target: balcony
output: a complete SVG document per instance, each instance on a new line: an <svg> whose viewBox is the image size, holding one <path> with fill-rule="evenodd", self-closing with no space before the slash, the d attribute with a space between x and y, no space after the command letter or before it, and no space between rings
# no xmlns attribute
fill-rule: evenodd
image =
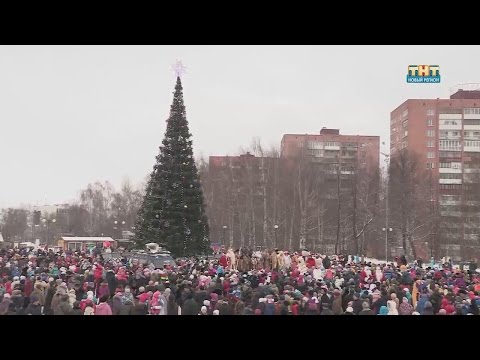
<svg viewBox="0 0 480 360"><path fill-rule="evenodd" d="M468 174L471 173L476 173L480 174L480 168L465 168L464 171L464 173Z"/></svg>
<svg viewBox="0 0 480 360"><path fill-rule="evenodd" d="M440 216L455 217L460 217L462 216L462 212L460 211L440 211Z"/></svg>
<svg viewBox="0 0 480 360"><path fill-rule="evenodd" d="M458 174L462 173L462 171L461 169L445 168L439 168L439 173L447 173Z"/></svg>
<svg viewBox="0 0 480 360"><path fill-rule="evenodd" d="M461 145L459 146L451 147L439 146L439 150L442 151L447 151L458 152L462 151L462 147Z"/></svg>
<svg viewBox="0 0 480 360"><path fill-rule="evenodd" d="M340 150L340 146L329 146L325 145L324 148L324 150L331 150L336 151Z"/></svg>
<svg viewBox="0 0 480 360"><path fill-rule="evenodd" d="M480 119L480 114L464 114L464 119L468 120L473 119Z"/></svg>
<svg viewBox="0 0 480 360"><path fill-rule="evenodd" d="M439 184L462 184L462 179L439 179Z"/></svg>
<svg viewBox="0 0 480 360"><path fill-rule="evenodd" d="M446 199L444 200L440 199L439 201L439 205L443 205L447 206L452 205L461 205L461 201L452 200L450 199Z"/></svg>
<svg viewBox="0 0 480 360"><path fill-rule="evenodd" d="M465 234L464 236L464 240L469 241L478 241L480 238L480 236L477 234Z"/></svg>
<svg viewBox="0 0 480 360"><path fill-rule="evenodd" d="M439 129L440 131L445 130L458 130L458 131L462 130L462 124L461 120L458 120L456 124L447 124L440 122L439 127Z"/></svg>
<svg viewBox="0 0 480 360"><path fill-rule="evenodd" d="M480 152L480 146L464 146L464 151L467 152Z"/></svg>
<svg viewBox="0 0 480 360"><path fill-rule="evenodd" d="M476 131L480 131L480 124L474 125L473 125L468 124L464 125L464 130L466 131L471 130Z"/></svg>

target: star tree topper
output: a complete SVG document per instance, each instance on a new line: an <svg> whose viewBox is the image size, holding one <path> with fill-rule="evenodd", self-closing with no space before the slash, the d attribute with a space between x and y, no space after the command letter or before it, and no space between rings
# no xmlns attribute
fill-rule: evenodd
<svg viewBox="0 0 480 360"><path fill-rule="evenodd" d="M183 64L182 61L177 59L176 63L173 65L172 66L172 70L175 72L176 76L181 78L184 73L186 73L186 68Z"/></svg>

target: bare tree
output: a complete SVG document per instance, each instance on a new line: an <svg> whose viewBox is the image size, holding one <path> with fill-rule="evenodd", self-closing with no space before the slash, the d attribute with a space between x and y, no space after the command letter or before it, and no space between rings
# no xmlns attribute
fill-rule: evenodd
<svg viewBox="0 0 480 360"><path fill-rule="evenodd" d="M394 228L400 232L403 251L407 255L408 247L411 249L413 257L417 258L417 251L414 242L420 240L433 233L433 224L435 217L431 210L431 178L427 172L421 165L419 155L405 149L396 153L391 159L389 171L389 196L391 207L389 210Z"/></svg>

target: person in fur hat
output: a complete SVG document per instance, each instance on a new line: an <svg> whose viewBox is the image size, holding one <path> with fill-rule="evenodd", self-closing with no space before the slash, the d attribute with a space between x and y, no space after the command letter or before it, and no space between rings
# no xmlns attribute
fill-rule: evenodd
<svg viewBox="0 0 480 360"><path fill-rule="evenodd" d="M41 283L37 283L35 288L32 292L30 296L30 297L34 296L37 298L40 305L42 308L45 304L45 297L43 285ZM30 301L31 303L31 300Z"/></svg>
<svg viewBox="0 0 480 360"><path fill-rule="evenodd" d="M68 291L69 301L69 302L73 309L73 304L74 304L76 300L77 302L76 298L75 289L71 289Z"/></svg>
<svg viewBox="0 0 480 360"><path fill-rule="evenodd" d="M339 289L335 289L333 295L334 297L332 303L332 310L335 316L336 315L341 315L343 314L342 299L342 294L340 290Z"/></svg>

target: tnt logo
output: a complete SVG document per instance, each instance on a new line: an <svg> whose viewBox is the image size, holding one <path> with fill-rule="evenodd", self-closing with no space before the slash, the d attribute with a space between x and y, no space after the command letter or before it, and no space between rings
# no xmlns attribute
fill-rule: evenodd
<svg viewBox="0 0 480 360"><path fill-rule="evenodd" d="M440 83L440 74L438 65L409 65L408 68L407 83Z"/></svg>

